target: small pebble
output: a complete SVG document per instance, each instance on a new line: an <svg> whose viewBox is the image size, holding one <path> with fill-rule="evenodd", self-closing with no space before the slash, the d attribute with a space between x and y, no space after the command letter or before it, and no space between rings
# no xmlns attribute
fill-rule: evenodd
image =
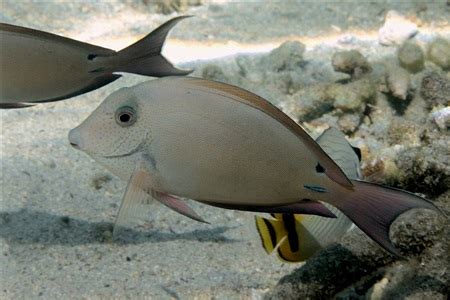
<svg viewBox="0 0 450 300"><path fill-rule="evenodd" d="M436 124L437 124L440 129L446 129L450 128L450 108L448 105L447 107L440 109L431 113L432 118Z"/></svg>
<svg viewBox="0 0 450 300"><path fill-rule="evenodd" d="M350 74L354 78L358 78L362 75L371 71L372 69L366 58L357 50L351 50L349 51L345 51L337 52L333 55L332 60L332 64L335 71Z"/></svg>
<svg viewBox="0 0 450 300"><path fill-rule="evenodd" d="M438 72L432 72L432 73L425 75L422 79L420 90L421 95L427 104L429 108L441 105L448 106L450 105L450 80L442 74Z"/></svg>
<svg viewBox="0 0 450 300"><path fill-rule="evenodd" d="M414 36L418 32L417 25L398 13L397 11L392 10L387 12L384 25L379 29L378 36L379 43L386 46L399 45L403 43L408 39Z"/></svg>
<svg viewBox="0 0 450 300"><path fill-rule="evenodd" d="M376 94L375 88L372 82L368 79L361 79L344 85L340 84L335 84L331 85L327 90L327 94L330 98L334 100L333 104L334 108L340 109L345 112L353 112L355 111L360 112L364 111L365 107L365 103L371 102L374 98Z"/></svg>
<svg viewBox="0 0 450 300"><path fill-rule="evenodd" d="M428 56L431 61L442 68L442 69L446 70L450 69L450 41L441 38L437 38L439 39L434 40L429 47L428 52Z"/></svg>
<svg viewBox="0 0 450 300"><path fill-rule="evenodd" d="M424 54L420 46L413 42L406 41L399 49L398 54L398 58L401 66L411 72L416 73L420 71L424 68Z"/></svg>
<svg viewBox="0 0 450 300"><path fill-rule="evenodd" d="M292 70L296 70L304 63L303 54L305 50L305 46L301 43L297 41L288 41L285 42L277 48L271 51L267 58L270 65L270 67L273 71Z"/></svg>
<svg viewBox="0 0 450 300"><path fill-rule="evenodd" d="M392 66L388 68L386 75L386 80L387 86L392 95L397 98L402 100L406 100L410 86L410 82L411 82L409 73L404 69L400 67L396 66Z"/></svg>

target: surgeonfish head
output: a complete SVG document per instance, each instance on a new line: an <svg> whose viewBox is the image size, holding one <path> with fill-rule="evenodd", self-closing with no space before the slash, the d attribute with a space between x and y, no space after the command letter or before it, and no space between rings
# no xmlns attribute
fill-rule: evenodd
<svg viewBox="0 0 450 300"><path fill-rule="evenodd" d="M295 122L263 98L240 88L222 83L197 78L183 77L169 77L142 83L112 94L79 126L69 133L69 140L73 146L85 152L128 183L115 226L127 225L126 220L133 218L136 205L147 201L150 196L171 208L193 219L204 221L178 197L188 198L210 205L231 209L275 213L306 214L319 214L333 217L333 213L322 203L327 203L337 208L368 235L388 251L399 254L389 238L389 226L400 214L414 208L424 208L437 210L435 206L421 197L407 192L349 178L334 160Z"/></svg>
<svg viewBox="0 0 450 300"><path fill-rule="evenodd" d="M0 50L0 108L18 108L30 106L37 103L55 101L70 98L99 88L121 77L117 72L125 72L157 77L173 75L186 75L191 71L180 70L175 67L161 55L162 47L171 28L186 17L181 16L171 19L142 39L120 51L115 51L42 31L6 24L0 23L0 39L2 43Z"/></svg>
<svg viewBox="0 0 450 300"><path fill-rule="evenodd" d="M342 212L328 204L324 204L335 214L336 218L325 218L311 215L277 214L271 214L272 218L266 218L259 216L255 217L256 226L260 236L263 247L269 255L276 250L279 259L286 262L298 262L305 261L318 251L331 244L339 241L344 234L352 227L352 222ZM359 149L351 146L347 141L342 133L334 128L328 128L316 141L322 148L339 166L350 179L360 179L360 153Z"/></svg>

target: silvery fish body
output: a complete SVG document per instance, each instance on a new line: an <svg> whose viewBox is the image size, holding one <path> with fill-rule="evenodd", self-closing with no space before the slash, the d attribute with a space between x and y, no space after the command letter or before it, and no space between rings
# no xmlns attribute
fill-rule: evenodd
<svg viewBox="0 0 450 300"><path fill-rule="evenodd" d="M397 252L389 239L388 225L401 213L411 208L420 207L435 209L433 205L421 198L400 190L390 189L348 178L339 167L302 128L271 104L258 96L237 87L217 82L187 77L171 77L143 83L131 88L124 88L112 94L78 127L70 132L69 139L73 146L86 152L99 162L123 179L129 181L123 202L123 210L129 209L132 202L143 201L145 197L154 196L168 206L198 220L175 196L185 197L219 207L254 211L308 213L335 216L319 202L326 202L338 208L370 236L391 252ZM379 206L375 213L372 208Z"/></svg>
<svg viewBox="0 0 450 300"><path fill-rule="evenodd" d="M2 47L0 49L0 108L15 108L27 106L39 102L47 102L65 99L91 91L109 83L120 77L116 72L127 72L153 76L176 75L186 74L189 72L176 69L160 54L162 47L169 30L184 17L178 17L169 21L136 43L118 52L108 49L38 30L6 24L0 24L0 39Z"/></svg>

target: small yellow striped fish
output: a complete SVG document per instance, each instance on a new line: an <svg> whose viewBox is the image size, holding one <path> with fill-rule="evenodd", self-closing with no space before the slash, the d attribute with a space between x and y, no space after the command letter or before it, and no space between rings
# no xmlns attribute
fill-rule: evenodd
<svg viewBox="0 0 450 300"><path fill-rule="evenodd" d="M319 216L296 214L270 214L274 219L270 219L257 216L255 217L257 229L260 235L263 247L268 254L274 253L275 249L280 260L287 262L300 262L306 260L319 250L339 240L352 226L352 222L343 214L337 209L326 203L322 203L338 218L324 218ZM359 164L360 156L359 148L353 148L346 140L344 134L333 128L328 128L317 140L318 143L325 151L339 166L349 178L354 179L360 178L360 168Z"/></svg>

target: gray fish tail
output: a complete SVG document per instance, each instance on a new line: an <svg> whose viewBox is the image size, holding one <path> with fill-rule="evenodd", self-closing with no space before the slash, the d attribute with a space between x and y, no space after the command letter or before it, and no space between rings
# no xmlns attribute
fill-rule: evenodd
<svg viewBox="0 0 450 300"><path fill-rule="evenodd" d="M180 75L186 75L192 72L192 70L183 70L175 68L161 53L162 48L169 32L177 23L188 16L179 16L168 21L137 42L123 49L117 53L119 64L114 71L119 72L124 72L157 77Z"/></svg>
<svg viewBox="0 0 450 300"><path fill-rule="evenodd" d="M394 246L389 236L389 230L392 223L403 213L411 209L418 208L430 209L440 213L439 209L430 202L421 197L405 191L356 180L352 180L354 187L354 191L345 196L342 201L334 201L333 205L339 209L359 227L364 232L386 250L393 254L400 256L400 252Z"/></svg>

